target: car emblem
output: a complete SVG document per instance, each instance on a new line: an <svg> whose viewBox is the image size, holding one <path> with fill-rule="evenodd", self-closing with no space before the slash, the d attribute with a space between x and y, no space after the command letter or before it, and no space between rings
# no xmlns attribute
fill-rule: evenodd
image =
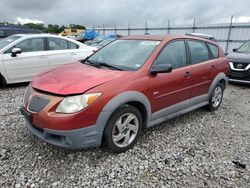
<svg viewBox="0 0 250 188"><path fill-rule="evenodd" d="M237 64L237 68L240 69L244 66L241 64Z"/></svg>

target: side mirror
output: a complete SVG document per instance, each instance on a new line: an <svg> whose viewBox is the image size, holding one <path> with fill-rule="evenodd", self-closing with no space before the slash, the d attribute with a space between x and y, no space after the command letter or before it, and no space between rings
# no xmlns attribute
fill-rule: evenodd
<svg viewBox="0 0 250 188"><path fill-rule="evenodd" d="M13 48L11 52L11 57L16 57L17 54L21 54L21 49L19 48Z"/></svg>
<svg viewBox="0 0 250 188"><path fill-rule="evenodd" d="M239 49L235 48L231 51L236 52L237 52L237 50Z"/></svg>
<svg viewBox="0 0 250 188"><path fill-rule="evenodd" d="M154 75L158 74L159 73L168 73L172 71L172 69L173 69L171 64L158 64L154 65L151 69L151 74Z"/></svg>

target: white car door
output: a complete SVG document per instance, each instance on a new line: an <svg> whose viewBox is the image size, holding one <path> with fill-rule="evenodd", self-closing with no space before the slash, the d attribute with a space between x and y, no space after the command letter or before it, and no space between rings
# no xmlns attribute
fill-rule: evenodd
<svg viewBox="0 0 250 188"><path fill-rule="evenodd" d="M48 44L48 60L51 68L52 67L56 67L65 64L75 62L74 57L78 55L76 51L73 49L69 49L68 46L68 41L63 39L57 38L49 37L47 38Z"/></svg>
<svg viewBox="0 0 250 188"><path fill-rule="evenodd" d="M48 61L47 58L47 52L45 51L45 47L44 38L40 37L38 38L33 38L24 40L12 47L3 54L3 61L4 65L7 75L9 83L12 83L29 81L33 78L32 77L43 71L48 69L49 67ZM16 56L12 58L11 51L14 48L20 48L21 50L21 54L16 54Z"/></svg>

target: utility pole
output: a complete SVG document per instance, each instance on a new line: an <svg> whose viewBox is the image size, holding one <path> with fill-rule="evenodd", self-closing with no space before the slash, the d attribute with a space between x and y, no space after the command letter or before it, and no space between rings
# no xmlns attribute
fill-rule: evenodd
<svg viewBox="0 0 250 188"><path fill-rule="evenodd" d="M230 40L232 27L233 17L233 16L232 14L229 26L228 37L227 36L226 48L225 53L229 52L228 51L228 48Z"/></svg>
<svg viewBox="0 0 250 188"><path fill-rule="evenodd" d="M196 18L194 18L193 23L192 32L195 33L196 22Z"/></svg>

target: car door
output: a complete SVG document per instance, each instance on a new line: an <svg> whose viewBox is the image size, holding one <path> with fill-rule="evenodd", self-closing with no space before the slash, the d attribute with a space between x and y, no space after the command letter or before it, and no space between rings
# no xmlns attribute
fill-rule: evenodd
<svg viewBox="0 0 250 188"><path fill-rule="evenodd" d="M45 51L45 47L44 38L40 37L36 38L32 38L23 40L6 51L4 53L2 58L9 82L13 83L16 82L20 82L29 81L33 78L32 77L43 71L48 69L49 67L47 57L47 52ZM11 52L13 48L20 48L21 50L21 54L17 54L13 57Z"/></svg>
<svg viewBox="0 0 250 188"><path fill-rule="evenodd" d="M193 83L193 88L191 94L191 98L193 98L199 96L205 95L207 94L211 84L212 80L212 76L213 66L215 66L213 62L215 60L210 60L209 56L209 52L207 46L204 42L196 40L187 40L188 44L190 56L190 60L192 65L192 75L191 79Z"/></svg>
<svg viewBox="0 0 250 188"><path fill-rule="evenodd" d="M61 65L74 62L76 58L78 55L76 51L76 49L69 49L68 42L69 41L59 38L53 37L49 37L47 38L48 54L48 60L51 68L57 67Z"/></svg>
<svg viewBox="0 0 250 188"><path fill-rule="evenodd" d="M178 41L173 41L166 45L166 46L161 52L155 61L153 65L158 64L171 64L173 68L172 72L168 73L160 73L155 76L152 76L151 80L152 98L152 103L153 119L156 119L162 116L173 113L182 109L186 108L189 104L188 102L190 97L192 85L190 76L193 69L187 63L187 56L185 44L184 40L176 40Z"/></svg>

